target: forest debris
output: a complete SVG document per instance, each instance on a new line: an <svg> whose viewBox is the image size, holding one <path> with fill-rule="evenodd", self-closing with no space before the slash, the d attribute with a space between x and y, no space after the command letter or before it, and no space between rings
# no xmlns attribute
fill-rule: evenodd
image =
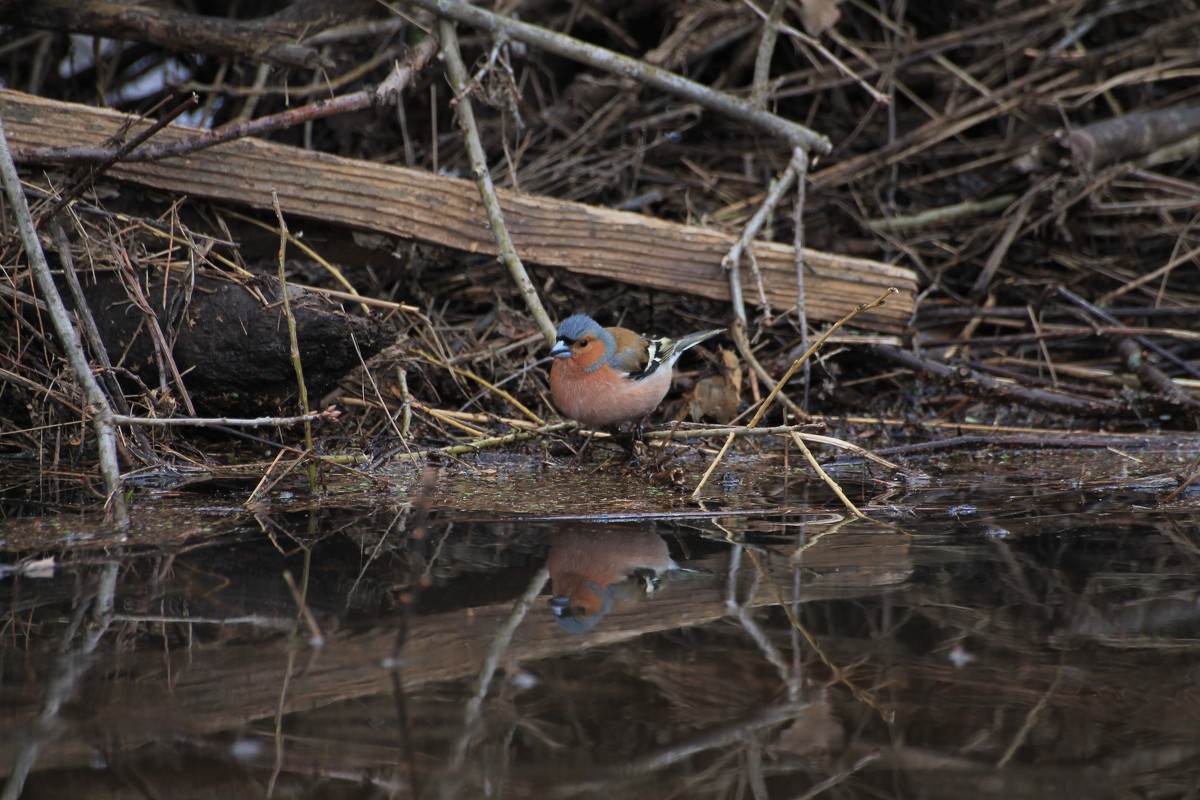
<svg viewBox="0 0 1200 800"><path fill-rule="evenodd" d="M497 252L473 182L422 171L318 153L247 138L155 164L115 164L108 174L114 178L184 194L238 202L265 209L271 208L271 189L277 189L283 212L422 240L471 252ZM499 190L499 194L512 237L523 260L633 284L729 301L729 283L720 262L735 238L722 232L584 204ZM900 331L912 315L916 278L912 270L871 260L806 249L806 310L811 320L839 319L894 285L900 290L887 304L857 317L856 325L891 332ZM29 148L47 146L88 147L120 133L127 126L136 131L148 123L111 111L49 100L10 90L0 90L0 105L18 161ZM793 247L761 241L754 246L767 302L777 310L793 307L796 295ZM160 141L196 135L197 131L173 125L156 135ZM746 291L758 293L747 277Z"/></svg>
<svg viewBox="0 0 1200 800"><path fill-rule="evenodd" d="M792 145L818 155L831 153L832 145L827 137L801 125L658 67L541 27L525 23L455 0L408 0L411 4L459 22L511 38L618 75L633 78L647 86L699 104L707 108L754 125L782 137Z"/></svg>
<svg viewBox="0 0 1200 800"><path fill-rule="evenodd" d="M1090 417L1115 418L1128 411L1121 403L1099 398L1087 398L1022 386L996 378L965 366L955 366L933 359L912 354L904 350L888 346L876 345L874 350L888 360L904 365L942 380L973 396L987 397L994 401L999 398L1008 398L1028 406Z"/></svg>
<svg viewBox="0 0 1200 800"><path fill-rule="evenodd" d="M279 302L278 281L266 275L245 286L199 275L192 285L176 276L165 277L161 272L149 277L142 295L164 330L178 314L177 329L188 331L186 336L174 336L170 353L184 378L188 393L200 405L223 415L234 408L256 412L295 396L296 380L290 360L287 330ZM320 296L289 285L293 311L297 320L300 352L308 386L313 394L323 393L363 359L379 351L393 335L390 327L375 317L353 317ZM163 355L148 334L141 311L128 310L127 286L101 272L94 284L85 288L90 307L105 310L99 323L108 352L125 354L122 367L142 376L149 386L161 383L149 374Z"/></svg>

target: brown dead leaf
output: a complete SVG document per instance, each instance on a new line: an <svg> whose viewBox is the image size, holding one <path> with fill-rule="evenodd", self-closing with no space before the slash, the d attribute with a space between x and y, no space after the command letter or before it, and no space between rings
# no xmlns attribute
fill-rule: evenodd
<svg viewBox="0 0 1200 800"><path fill-rule="evenodd" d="M726 424L736 416L740 402L740 390L742 379L742 368L736 352L721 347L720 354L722 365L720 374L705 377L697 380L689 401L689 409L693 420L710 419Z"/></svg>
<svg viewBox="0 0 1200 800"><path fill-rule="evenodd" d="M800 0L800 8L799 12L802 25L807 33L815 37L820 35L837 23L840 17L839 5L842 0Z"/></svg>

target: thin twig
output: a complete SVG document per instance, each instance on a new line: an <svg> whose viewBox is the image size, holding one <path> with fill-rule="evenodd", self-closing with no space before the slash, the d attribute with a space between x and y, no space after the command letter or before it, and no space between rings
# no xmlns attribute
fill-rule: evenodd
<svg viewBox="0 0 1200 800"><path fill-rule="evenodd" d="M774 26L818 51L825 58L847 77L852 80L871 96L874 101L880 105L888 105L892 102L890 96L876 89L859 76L816 39L789 25L776 22ZM770 19L763 11L748 0L741 0L745 5L765 20Z"/></svg>
<svg viewBox="0 0 1200 800"><path fill-rule="evenodd" d="M740 263L743 252L752 253L753 242L769 216L773 214L779 202L795 180L797 174L795 158L772 184L762 204L744 227L739 237L722 260L722 265L728 272L732 308L735 318L730 334L741 357L765 383L770 384L774 380L755 355L749 341L749 325L745 310L740 269ZM785 396L782 400L794 414L803 415L802 409ZM797 152L803 152L802 148L796 148Z"/></svg>
<svg viewBox="0 0 1200 800"><path fill-rule="evenodd" d="M1149 339L1141 336L1134 336L1133 339L1141 346L1156 353L1193 377L1200 378L1200 370ZM1110 314L1085 300L1066 288L1060 286L1056 288L1059 294L1071 302L1087 311L1109 325L1118 326L1122 324Z"/></svg>
<svg viewBox="0 0 1200 800"><path fill-rule="evenodd" d="M790 167L794 169L797 178L793 225L793 249L794 271L796 283L796 299L797 325L800 339L799 346L801 350L806 350L809 344L805 275L807 266L804 249L804 236L803 215L806 197L806 182L809 164L809 156L803 150L796 148L793 153ZM808 398L811 381L811 364L805 361L802 382L803 389L802 408L808 407Z"/></svg>
<svg viewBox="0 0 1200 800"><path fill-rule="evenodd" d="M1003 210L1012 205L1019 197L1015 194L1005 194L983 200L969 200L945 206L940 206L909 215L868 219L864 223L870 230L881 233L896 233L949 224L970 216L984 215Z"/></svg>
<svg viewBox="0 0 1200 800"><path fill-rule="evenodd" d="M299 346L296 321L291 307L285 266L286 262L286 250L289 239L289 233L278 198L276 190L271 188L272 204L275 211L279 227L278 270L279 291L285 316L289 339L289 354L297 381L301 413L307 416L310 412L309 402ZM303 421L305 450L312 453L314 447L311 422ZM315 492L318 486L318 476L316 461L309 461L308 466L310 489Z"/></svg>
<svg viewBox="0 0 1200 800"><path fill-rule="evenodd" d="M737 437L786 434L807 428L822 427L811 425L784 425L761 428L734 426L723 426L694 429L683 427L660 431L649 431L644 434L644 438L649 440L664 439L674 440L700 438L712 438L726 436L732 433Z"/></svg>
<svg viewBox="0 0 1200 800"><path fill-rule="evenodd" d="M523 431L501 436L478 439L467 443L439 448L417 451L407 454L407 458L414 460L434 454L458 455L475 452L481 449L495 447L536 438L544 434L557 432L570 429L577 425L573 422L557 422L542 427L533 431Z"/></svg>
<svg viewBox="0 0 1200 800"><path fill-rule="evenodd" d="M476 382L489 391L503 398L528 417L536 425L544 425L544 419L528 408L508 392L473 372L450 364L436 357L423 349L417 348L412 352L425 358L432 363L439 365L453 372ZM553 335L553 327L550 334Z"/></svg>
<svg viewBox="0 0 1200 800"><path fill-rule="evenodd" d="M51 206L40 215L45 218L52 218L90 186L106 171L140 145L156 134L185 112L195 108L199 101L196 95L192 94L161 118L141 131L120 147L116 148L65 191L61 195Z"/></svg>

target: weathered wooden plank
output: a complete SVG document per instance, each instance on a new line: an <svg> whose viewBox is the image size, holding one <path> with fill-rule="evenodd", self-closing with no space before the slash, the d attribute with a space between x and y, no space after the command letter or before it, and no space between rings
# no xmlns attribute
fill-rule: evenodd
<svg viewBox="0 0 1200 800"><path fill-rule="evenodd" d="M495 253L495 245L474 183L418 170L334 156L252 139L243 139L177 158L151 163L122 163L109 170L110 177L168 191L270 209L273 188L285 213L421 240L474 252ZM501 190L501 200L517 251L526 261L658 289L729 300L728 280L719 263L733 241L728 234L696 226L682 225L638 214ZM875 312L858 317L856 325L888 331L900 331L912 313L916 283L913 271L871 260L805 250L810 270L806 279L806 308L811 319L835 320L894 285L901 293ZM46 146L95 147L126 129L136 131L148 124L128 115L94 107L59 102L9 90L0 90L0 108L16 157L22 159L21 149ZM794 306L796 297L792 247L762 242L755 249L767 300L778 310ZM195 133L194 129L172 125L155 136L155 142L180 140ZM753 301L757 290L747 274L744 295Z"/></svg>

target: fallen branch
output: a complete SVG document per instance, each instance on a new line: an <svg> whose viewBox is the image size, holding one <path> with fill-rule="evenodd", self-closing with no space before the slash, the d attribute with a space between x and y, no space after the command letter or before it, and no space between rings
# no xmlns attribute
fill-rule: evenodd
<svg viewBox="0 0 1200 800"><path fill-rule="evenodd" d="M297 41L308 29L334 13L344 17L348 3L328 3L323 0L305 0L273 15L254 20L235 20L143 5L95 0L26 0L8 6L13 9L4 15L4 24L64 31L108 38L152 43L173 50L241 58L303 68L330 68L334 66L318 50Z"/></svg>
<svg viewBox="0 0 1200 800"><path fill-rule="evenodd" d="M150 163L116 163L108 176L177 193L242 203L266 210L271 208L271 189L276 188L284 213L396 236L409 237L474 253L496 253L495 238L480 207L478 189L470 182L424 171L322 154L253 139L240 139L179 159ZM673 223L639 214L497 189L518 254L525 261L649 287L725 300L729 298L729 276L720 269L720 260L734 238L711 228ZM897 332L910 319L917 278L911 270L869 259L849 257L806 249L806 310L810 319L836 320L892 285L902 289L900 301L857 318L861 326ZM139 129L147 124L131 116L75 104L55 102L9 90L0 90L0 113L4 113L17 158L47 144L88 147L132 125ZM795 307L794 248L769 241L754 244L768 302L776 309ZM195 131L172 125L157 135L158 141L188 139Z"/></svg>

